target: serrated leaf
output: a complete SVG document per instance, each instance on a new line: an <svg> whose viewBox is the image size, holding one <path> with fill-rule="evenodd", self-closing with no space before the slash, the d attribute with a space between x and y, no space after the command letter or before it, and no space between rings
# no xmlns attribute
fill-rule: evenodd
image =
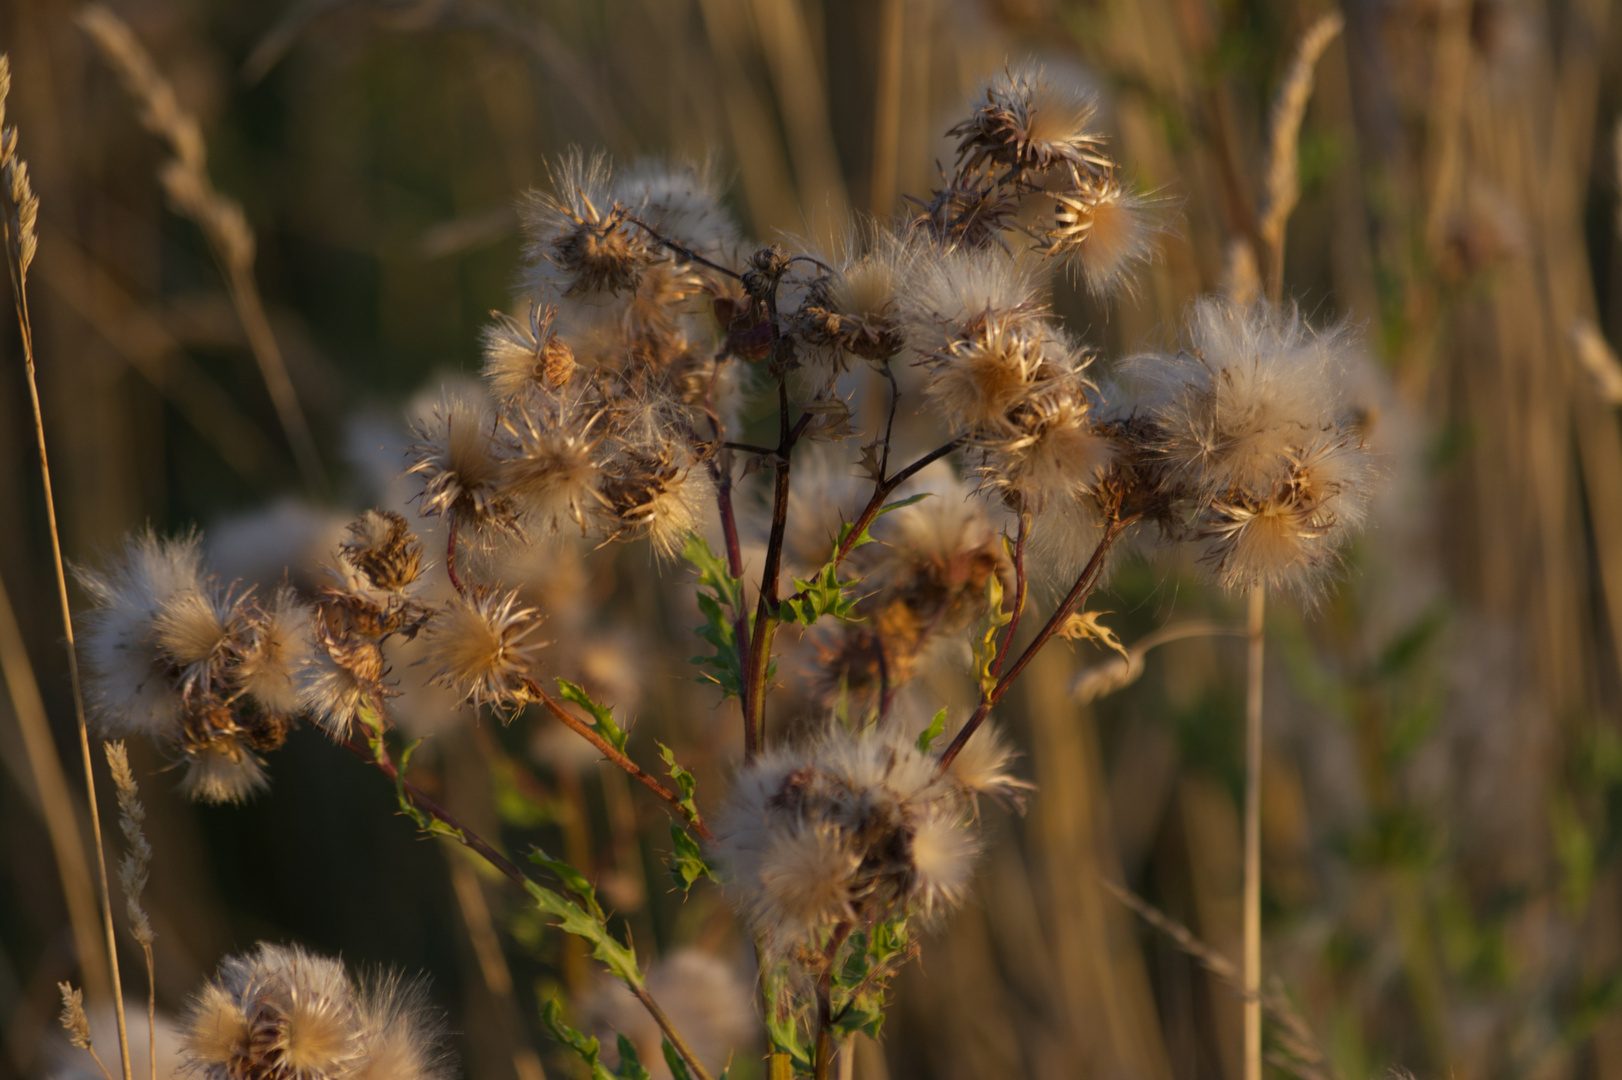
<svg viewBox="0 0 1622 1080"><path fill-rule="evenodd" d="M610 934L603 920L595 917L563 895L533 881L526 880L526 889L541 910L557 919L556 925L565 932L580 938L592 946L592 955L607 966L610 972L636 988L643 986L643 976L637 964L634 951L620 942Z"/></svg>
<svg viewBox="0 0 1622 1080"><path fill-rule="evenodd" d="M611 709L594 701L581 686L561 678L557 678L561 698L582 706L593 718L593 728L602 738L622 754L626 752L628 734L614 721Z"/></svg>
<svg viewBox="0 0 1622 1080"><path fill-rule="evenodd" d="M622 1033L615 1033L620 1059L620 1065L614 1074L622 1080L652 1080L649 1071L641 1065L634 1043Z"/></svg>
<svg viewBox="0 0 1622 1080"><path fill-rule="evenodd" d="M678 822L670 821L670 830L673 842L670 869L676 885L686 892L701 878L707 877L713 880L718 880L712 868L704 858L700 845Z"/></svg>
<svg viewBox="0 0 1622 1080"><path fill-rule="evenodd" d="M732 576L725 561L713 551L703 537L692 533L682 555L698 570L698 604L706 622L694 632L714 649L713 655L691 657L689 663L715 669L701 675L699 680L712 682L719 686L726 697L741 697L744 678L742 648L737 638L736 619L742 617L752 626L752 614L745 611L742 579Z"/></svg>
<svg viewBox="0 0 1622 1080"><path fill-rule="evenodd" d="M923 753L930 752L933 742L944 732L947 709L943 707L935 714L927 728L918 736L916 744L919 751Z"/></svg>
<svg viewBox="0 0 1622 1080"><path fill-rule="evenodd" d="M541 1015L544 1024L556 1039L574 1052L589 1068L592 1080L617 1080L616 1076L600 1061L600 1042L596 1037L587 1035L571 1026L564 1020L561 1002L554 996L542 1004Z"/></svg>
<svg viewBox="0 0 1622 1080"><path fill-rule="evenodd" d="M532 848L528 857L529 861L550 870L569 890L577 895L585 904L589 912L596 918L600 920L605 917L595 896L595 889L581 871L565 861L553 858L537 846Z"/></svg>
<svg viewBox="0 0 1622 1080"><path fill-rule="evenodd" d="M699 816L694 797L697 782L692 773L677 763L672 750L664 743L655 741L662 759L665 763L669 774L681 793L680 804L687 813L690 820Z"/></svg>

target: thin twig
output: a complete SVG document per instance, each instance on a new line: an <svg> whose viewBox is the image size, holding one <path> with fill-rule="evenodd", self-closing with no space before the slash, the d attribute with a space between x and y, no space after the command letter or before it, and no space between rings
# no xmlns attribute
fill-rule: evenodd
<svg viewBox="0 0 1622 1080"><path fill-rule="evenodd" d="M705 840L714 840L713 834L697 811L688 811L677 795L611 744L590 726L570 712L533 680L526 680L526 688L552 715L586 739L609 760L661 799Z"/></svg>
<svg viewBox="0 0 1622 1080"><path fill-rule="evenodd" d="M17 130L4 127L4 102L10 87L9 59L0 54L0 228L4 231L8 271L13 291L34 424L61 617L63 621L86 790L96 848L104 926L124 1078L132 1080L128 1040L104 846L101 831L87 723L58 522L39 393L26 288L27 272L37 247L35 227L39 204L28 179L26 164L17 154Z"/></svg>
<svg viewBox="0 0 1622 1080"><path fill-rule="evenodd" d="M1022 511L1019 516L1018 526L1013 558L1016 582L1013 611L1003 640L989 670L990 675L994 678L999 676L1007 655L1010 650L1026 603L1027 589L1025 558L1025 549L1032 517L1028 511Z"/></svg>
<svg viewBox="0 0 1622 1080"><path fill-rule="evenodd" d="M654 1019L671 1045L682 1058L697 1080L714 1080L710 1074L664 1012L644 986L631 983L627 983L633 994Z"/></svg>
<svg viewBox="0 0 1622 1080"><path fill-rule="evenodd" d="M1059 630L1097 584L1109 548L1127 529L1141 518L1142 514L1133 514L1110 523L1091 557L1070 591L1007 673L1002 676L991 690L983 694L977 708L941 755L940 768L944 770L948 768L997 703L1034 657Z"/></svg>

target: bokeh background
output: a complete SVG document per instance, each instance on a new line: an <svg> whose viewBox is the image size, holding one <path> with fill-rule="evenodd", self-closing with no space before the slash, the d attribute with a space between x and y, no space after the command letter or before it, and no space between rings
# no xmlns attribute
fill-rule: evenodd
<svg viewBox="0 0 1622 1080"><path fill-rule="evenodd" d="M31 300L64 545L70 560L91 561L132 529L205 527L234 575L320 548L347 514L380 498L377 447L397 444L401 407L450 372L477 373L479 326L508 304L520 246L513 203L568 146L713 160L750 235L827 236L850 211L892 215L935 180L948 128L988 73L1027 56L1098 89L1116 158L1178 205L1177 225L1135 293L1103 306L1060 286L1060 310L1111 357L1173 341L1184 303L1220 285L1230 241L1254 235L1270 99L1300 34L1329 4L1224 0L117 0L205 136L214 184L242 204L258 242L254 273L330 483L317 491L302 477L209 247L195 225L167 209L155 173L166 157L60 0L5 0L0 37L15 72L8 109L43 204ZM1345 31L1322 58L1298 148L1302 198L1288 232L1285 290L1315 322L1350 319L1381 376L1368 387L1388 488L1341 584L1314 608L1270 608L1264 837L1267 958L1343 1080L1407 1070L1420 1077L1622 1077L1622 369L1603 341L1622 342L1622 14L1610 0L1348 0ZM1055 646L1031 669L1004 718L1039 789L1023 818L997 812L974 898L904 975L881 1043L858 1046L860 1078L1021 1076L1238 1080L1240 1006L1233 992L1111 897L1104 882L1123 880L1225 954L1239 954L1242 644L1199 636L1157 648L1138 685L1088 704L1073 682L1100 654ZM590 1011L590 966L455 852L416 837L380 777L308 731L272 758L272 793L243 808L189 807L151 747L135 747L156 853L151 887L160 1010L174 1014L221 956L266 937L431 974L469 1078L573 1076L536 1021L536 1002L563 985ZM47 1074L58 980L72 977L105 1002L104 965L76 961L87 893L47 825L86 821L22 360L9 301L0 314L0 558L5 695L0 702L0 1076ZM596 766L551 744L532 719L504 728L487 720L444 726L420 759L422 781L488 833L545 844L588 866L648 956L692 941L748 979L742 947L714 895L669 892L661 815ZM701 798L723 789L732 726L683 663L691 614L643 553L558 554L582 612L567 660L697 765ZM1180 619L1241 620L1184 565L1152 559L1124 564L1097 601L1128 643ZM46 717L68 779L65 797L25 751L24 714ZM145 989L135 951L124 954L126 990ZM726 995L685 989L700 1012Z"/></svg>

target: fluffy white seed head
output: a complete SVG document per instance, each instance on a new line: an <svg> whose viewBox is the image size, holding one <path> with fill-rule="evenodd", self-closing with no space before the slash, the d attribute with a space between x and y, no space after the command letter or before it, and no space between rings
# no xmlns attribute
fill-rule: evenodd
<svg viewBox="0 0 1622 1080"><path fill-rule="evenodd" d="M194 999L185 1023L184 1044L188 1068L210 1080L439 1080L448 1073L440 1047L442 1024L426 1006L421 988L386 973L358 988L338 960L317 956L302 949L261 943L255 951L224 960L216 976Z"/></svg>
<svg viewBox="0 0 1622 1080"><path fill-rule="evenodd" d="M512 530L516 513L500 487L502 467L495 439L498 423L485 398L475 390L445 393L435 411L412 425L417 442L410 450L413 462L407 472L422 477L420 509L424 515L453 514L470 525Z"/></svg>
<svg viewBox="0 0 1622 1080"><path fill-rule="evenodd" d="M454 600L432 620L428 633L429 655L439 666L434 676L435 683L458 690L473 704L516 705L528 699L525 681L535 676L535 655L547 643L536 639L543 619L536 609L521 605L517 593L474 587Z"/></svg>
<svg viewBox="0 0 1622 1080"><path fill-rule="evenodd" d="M1045 283L1036 267L1014 259L999 249L956 248L918 261L901 306L910 345L925 355L942 351L958 340L972 336L976 328L993 319L1009 322L1027 318L1041 311Z"/></svg>
<svg viewBox="0 0 1622 1080"><path fill-rule="evenodd" d="M1005 168L1044 170L1059 165L1091 169L1109 166L1109 161L1099 151L1103 139L1092 127L1097 111L1097 100L1089 90L1068 79L1048 76L1040 65L1030 63L1008 68L990 79L985 87L984 102L970 119L950 132L959 137L958 156L971 169L986 161Z"/></svg>
<svg viewBox="0 0 1622 1080"><path fill-rule="evenodd" d="M583 414L583 410L534 401L509 411L502 419L504 447L501 466L501 487L522 514L543 532L555 533L568 521L585 533L587 514L601 504L596 488L602 472L597 455L602 439L592 433L598 417Z"/></svg>
<svg viewBox="0 0 1622 1080"><path fill-rule="evenodd" d="M662 235L697 253L713 258L726 256L740 243L738 226L722 203L712 164L672 163L644 158L615 178L613 185L614 198Z"/></svg>
<svg viewBox="0 0 1622 1080"><path fill-rule="evenodd" d="M938 763L900 732L871 730L854 735L835 724L821 739L802 749L784 749L760 756L736 778L732 795L719 821L716 855L725 869L732 900L773 955L788 956L801 946L815 946L819 936L841 920L865 925L896 912L929 917L962 899L975 849L968 827L968 804L956 783L939 773Z"/></svg>
<svg viewBox="0 0 1622 1080"><path fill-rule="evenodd" d="M169 664L157 638L156 623L165 606L181 596L203 596L209 584L202 568L201 539L197 534L162 540L149 530L132 536L103 570L76 569L75 573L94 605L83 617L82 641L88 702L102 734L113 738L140 732L158 740L176 736L182 699L168 672Z"/></svg>
<svg viewBox="0 0 1622 1080"><path fill-rule="evenodd" d="M184 770L180 789L186 797L195 801L213 804L238 804L267 789L269 785L262 762L251 749L238 740L226 738L186 747L184 759Z"/></svg>
<svg viewBox="0 0 1622 1080"><path fill-rule="evenodd" d="M1053 192L1054 214L1052 222L1041 229L1037 237L1046 256L1061 259L1069 272L1094 295L1102 298L1130 285L1130 275L1156 257L1156 241L1167 227L1165 203L1135 191L1111 175L1103 178L1083 177L1072 189Z"/></svg>
<svg viewBox="0 0 1622 1080"><path fill-rule="evenodd" d="M297 673L314 651L313 610L291 587L281 586L254 622L250 644L237 670L240 688L267 710L283 714L295 714L301 706Z"/></svg>

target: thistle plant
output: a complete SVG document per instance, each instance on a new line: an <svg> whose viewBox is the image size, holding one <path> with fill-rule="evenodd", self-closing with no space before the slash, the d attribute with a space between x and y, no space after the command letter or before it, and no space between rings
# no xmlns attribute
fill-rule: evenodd
<svg viewBox="0 0 1622 1080"><path fill-rule="evenodd" d="M238 803L271 783L274 751L303 722L388 775L414 822L481 855L619 980L658 1026L671 1075L707 1078L722 1064L693 1050L582 868L535 850L527 871L412 782L398 717L431 688L506 724L563 725L661 802L671 816L671 870L682 889L721 887L755 949L772 1076L831 1075L850 1036L882 1026L892 979L969 894L987 815L1019 810L1032 789L991 715L1036 654L1058 636L1119 644L1086 605L1128 541L1188 550L1219 587L1318 596L1337 573L1375 481L1360 417L1343 390L1357 347L1346 328L1315 329L1287 304L1207 296L1190 307L1180 350L1109 359L1067 327L1050 304L1060 274L1104 299L1126 289L1172 223L1174 203L1137 187L1110 153L1093 96L1031 65L997 74L960 125L952 169L900 219L852 221L835 244L746 241L707 168L573 152L552 165L550 188L520 199L526 242L516 309L485 327L482 389L449 391L413 423L403 465L416 521L385 505L355 515L317 590L246 588L207 569L199 534L135 536L115 555L78 571L92 607L80 614L92 722L103 737L146 736L183 766L181 790L202 802ZM562 671L561 613L510 570L523 558L562 559L581 541L643 549L654 572L697 595L698 677L713 685L735 734L730 791L713 794L661 743L659 770L624 716ZM432 1026L389 978L358 988L337 964L288 947L227 961L196 1002L188 1030L193 1064L207 1076L439 1076ZM545 1022L599 1076L647 1076L631 1039L619 1039L617 1061L549 1002ZM955 672L973 688L971 705L937 688Z"/></svg>

